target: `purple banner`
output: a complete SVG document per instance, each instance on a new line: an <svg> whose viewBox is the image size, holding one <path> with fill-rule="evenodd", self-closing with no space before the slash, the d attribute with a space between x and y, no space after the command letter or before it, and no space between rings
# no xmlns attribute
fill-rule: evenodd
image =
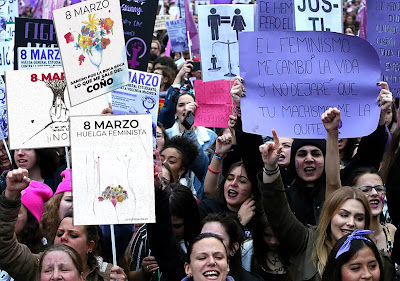
<svg viewBox="0 0 400 281"><path fill-rule="evenodd" d="M321 121L321 114L330 107L338 107L341 111L342 123L339 132L339 138L348 138L368 135L375 130L378 122L380 110L376 103L376 98L380 90L376 83L380 80L379 59L373 47L366 41L357 37L329 32L289 31L291 32L272 31L274 32L256 32L248 33L244 32L239 34L240 72L246 87L246 97L241 100L242 108L243 129L247 132L266 135L270 135L273 128L277 130L279 136L299 138L326 138L326 132Z"/></svg>
<svg viewBox="0 0 400 281"><path fill-rule="evenodd" d="M258 0L257 3L257 30L261 31L282 30L294 30L294 19L293 0Z"/></svg>
<svg viewBox="0 0 400 281"><path fill-rule="evenodd" d="M400 97L400 12L400 3L398 0L397 2L385 0L381 0L379 1L368 1L368 8L367 12L368 18L367 39L377 51L380 59L380 68L382 72L382 80L388 83L394 97Z"/></svg>

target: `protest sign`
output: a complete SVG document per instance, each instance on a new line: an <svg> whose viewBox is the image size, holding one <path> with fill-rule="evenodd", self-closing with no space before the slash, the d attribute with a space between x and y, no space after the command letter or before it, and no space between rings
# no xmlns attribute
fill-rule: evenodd
<svg viewBox="0 0 400 281"><path fill-rule="evenodd" d="M195 14L199 15L197 14L199 13L198 11L198 7L202 5L209 5L211 4L210 0L196 0L195 3Z"/></svg>
<svg viewBox="0 0 400 281"><path fill-rule="evenodd" d="M112 224L155 223L153 165L152 132L151 115L144 115L108 115L84 117L71 117L71 150L74 163L74 171L79 171L72 173L74 225Z"/></svg>
<svg viewBox="0 0 400 281"><path fill-rule="evenodd" d="M246 88L246 97L241 99L243 127L245 131L258 134L270 135L273 128L277 129L278 135L286 137L303 138L326 138L326 132L321 121L321 115L330 107L337 107L341 112L342 123L339 132L339 138L349 138L368 135L376 129L380 113L376 100L380 90L376 85L379 80L379 59L373 47L366 41L357 37L328 32L276 32L264 32L244 33L240 34L240 51L241 75L244 79Z"/></svg>
<svg viewBox="0 0 400 281"><path fill-rule="evenodd" d="M74 106L121 87L128 83L128 70L124 39L120 6L117 1L101 0L102 1L90 0L60 9L53 11L53 15L64 69L71 103Z"/></svg>
<svg viewBox="0 0 400 281"><path fill-rule="evenodd" d="M142 72L141 71L129 70L129 79L130 83L111 93L113 114L119 115L126 114L152 114L152 122L153 128L156 128L157 124L159 105L159 90L162 76L157 74ZM153 135L153 147L156 148L156 133L154 130Z"/></svg>
<svg viewBox="0 0 400 281"><path fill-rule="evenodd" d="M13 68L13 60L12 56L13 44L13 40L7 40L0 43L0 75L4 75L5 71L12 70Z"/></svg>
<svg viewBox="0 0 400 281"><path fill-rule="evenodd" d="M52 20L43 19L23 18L15 18L15 37L14 60L14 69L18 69L18 65L21 65L20 60L22 60L18 51L20 47L24 47L37 48L41 48L45 47L54 48L58 47L56 34Z"/></svg>
<svg viewBox="0 0 400 281"><path fill-rule="evenodd" d="M186 32L185 19L180 18L182 19L170 20L165 22L171 45L173 52L182 52L188 50L188 44Z"/></svg>
<svg viewBox="0 0 400 281"><path fill-rule="evenodd" d="M244 31L254 31L254 5L201 5L199 8L199 32L200 42L204 42L200 46L203 82L211 81L229 79L239 74L239 57L238 34Z"/></svg>
<svg viewBox="0 0 400 281"><path fill-rule="evenodd" d="M36 69L41 68L62 67L61 58L59 48L54 48L50 47L48 48L40 47L42 48L30 47L19 47L18 50L18 69L30 69L34 68Z"/></svg>
<svg viewBox="0 0 400 281"><path fill-rule="evenodd" d="M71 108L63 72L62 68L8 71L6 73L7 106L9 126L9 137L11 149L56 147L70 146L69 129L69 118L73 115L80 115L99 114L103 108L107 106L106 100L104 96L91 100L86 103Z"/></svg>
<svg viewBox="0 0 400 281"><path fill-rule="evenodd" d="M257 30L261 31L280 30L294 30L294 15L293 0L258 0L257 3L257 23L256 21Z"/></svg>
<svg viewBox="0 0 400 281"><path fill-rule="evenodd" d="M150 57L150 51L153 31L154 29L155 19L158 5L157 1L151 0L120 0L123 24L126 46L126 53L128 60L128 67L131 69L146 71L148 62Z"/></svg>
<svg viewBox="0 0 400 281"><path fill-rule="evenodd" d="M6 101L6 97L5 84L1 76L0 77L0 140L8 137L8 127L7 116Z"/></svg>
<svg viewBox="0 0 400 281"><path fill-rule="evenodd" d="M381 0L379 1L369 1L367 13L368 17L367 39L376 50L380 58L380 66L382 73L381 79L389 84L390 90L393 94L394 97L400 97L400 12L400 2L396 2L385 0Z"/></svg>
<svg viewBox="0 0 400 281"><path fill-rule="evenodd" d="M172 16L170 15L157 15L154 27L154 31L162 30L166 30L166 27L165 22L172 19Z"/></svg>
<svg viewBox="0 0 400 281"><path fill-rule="evenodd" d="M230 90L231 85L234 82L228 81L216 81L204 82L200 80L195 80L194 84L196 91L196 102L198 107L195 113L195 126L199 126L223 128L227 128L228 126L229 117L232 113L232 108Z"/></svg>
<svg viewBox="0 0 400 281"><path fill-rule="evenodd" d="M300 31L328 31L342 33L343 31L343 25L342 0L294 0L295 26L295 30Z"/></svg>

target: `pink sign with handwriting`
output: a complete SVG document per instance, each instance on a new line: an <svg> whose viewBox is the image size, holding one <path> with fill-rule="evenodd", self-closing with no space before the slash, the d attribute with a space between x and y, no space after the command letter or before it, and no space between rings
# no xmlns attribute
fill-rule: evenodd
<svg viewBox="0 0 400 281"><path fill-rule="evenodd" d="M232 112L231 105L230 88L234 81L227 81L223 80L219 81L204 82L200 80L196 80L194 85L196 97L196 101L199 106L195 113L195 126L226 128L228 127L229 116Z"/></svg>

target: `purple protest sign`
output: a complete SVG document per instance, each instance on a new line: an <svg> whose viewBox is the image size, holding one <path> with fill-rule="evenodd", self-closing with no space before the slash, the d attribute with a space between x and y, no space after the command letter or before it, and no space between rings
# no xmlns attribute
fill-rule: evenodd
<svg viewBox="0 0 400 281"><path fill-rule="evenodd" d="M342 125L338 137L347 138L367 135L375 130L378 122L380 110L376 103L376 98L380 90L376 85L379 80L379 58L372 46L366 41L357 37L329 32L292 31L288 32L275 31L273 32L261 32L243 33L239 35L240 71L246 87L246 97L241 100L242 109L243 129L248 132L267 135L271 134L271 129L275 128L280 136L299 138L326 138L326 132L321 121L321 114L330 107L338 107L341 111Z"/></svg>
<svg viewBox="0 0 400 281"><path fill-rule="evenodd" d="M257 26L259 31L282 30L294 30L294 19L293 0L258 0L257 3L257 7L258 17Z"/></svg>
<svg viewBox="0 0 400 281"><path fill-rule="evenodd" d="M368 1L368 8L367 13L368 19L367 38L368 40L376 50L380 58L380 68L382 72L382 80L388 83L394 97L400 97L400 16L399 12L400 8L400 2L396 2L385 0L379 1Z"/></svg>

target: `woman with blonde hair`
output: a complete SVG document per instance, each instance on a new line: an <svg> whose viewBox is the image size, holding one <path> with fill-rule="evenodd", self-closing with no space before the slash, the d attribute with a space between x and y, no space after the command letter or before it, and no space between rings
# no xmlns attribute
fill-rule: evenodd
<svg viewBox="0 0 400 281"><path fill-rule="evenodd" d="M260 150L264 164L263 173L258 175L259 185L263 198L264 207L267 217L279 240L283 248L289 255L289 269L293 281L308 280L320 280L322 274L333 246L341 237L352 232L357 229L368 229L370 225L371 215L369 204L362 192L357 189L350 187L344 187L332 193L326 200L322 209L317 228L310 226L305 226L299 221L296 218L289 208L282 180L280 174L278 164L279 157L282 147L279 143L279 139L275 131L273 131L274 142L268 142L260 146Z"/></svg>

